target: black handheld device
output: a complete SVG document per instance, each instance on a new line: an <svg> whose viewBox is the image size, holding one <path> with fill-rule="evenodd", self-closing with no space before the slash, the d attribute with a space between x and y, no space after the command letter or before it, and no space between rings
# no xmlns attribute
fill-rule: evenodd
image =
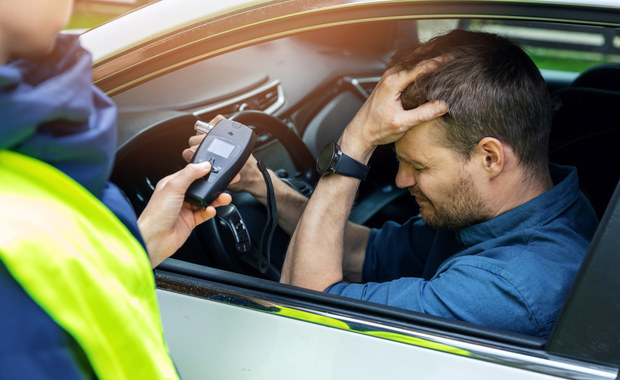
<svg viewBox="0 0 620 380"><path fill-rule="evenodd" d="M201 121L196 121L195 130L207 133L193 157L192 164L207 161L211 163L211 172L204 177L193 182L188 189L185 196L186 201L204 209L216 199L240 170L246 162L253 149L256 140L256 136L250 128L240 123L231 120L223 119L214 126Z"/></svg>

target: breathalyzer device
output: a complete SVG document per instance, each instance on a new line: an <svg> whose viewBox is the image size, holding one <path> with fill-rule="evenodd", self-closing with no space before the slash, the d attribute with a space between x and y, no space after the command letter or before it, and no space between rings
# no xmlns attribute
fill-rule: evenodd
<svg viewBox="0 0 620 380"><path fill-rule="evenodd" d="M252 129L240 123L223 118L215 126L201 121L197 121L194 128L199 131L206 133L206 135L193 156L192 163L197 163L208 161L211 165L211 172L204 177L193 182L188 189L185 196L186 201L204 209L210 204L222 193L246 162L253 149L256 140L256 136Z"/></svg>

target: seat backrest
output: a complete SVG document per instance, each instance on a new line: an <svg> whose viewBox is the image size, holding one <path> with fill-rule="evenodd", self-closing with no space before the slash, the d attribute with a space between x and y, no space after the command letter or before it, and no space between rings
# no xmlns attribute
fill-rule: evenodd
<svg viewBox="0 0 620 380"><path fill-rule="evenodd" d="M581 188L589 198L600 219L620 177L620 152L616 152L620 145L620 65L606 64L586 71L576 79L570 87L557 91L553 95L555 108L550 143L550 160L555 163L576 166L579 173Z"/></svg>
<svg viewBox="0 0 620 380"><path fill-rule="evenodd" d="M576 78L571 85L571 87L590 88L613 91L620 91L620 63L608 63L595 66L585 71Z"/></svg>

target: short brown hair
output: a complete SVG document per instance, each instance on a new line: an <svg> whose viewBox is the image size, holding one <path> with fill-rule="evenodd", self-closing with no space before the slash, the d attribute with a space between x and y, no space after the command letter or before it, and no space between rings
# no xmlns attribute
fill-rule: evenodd
<svg viewBox="0 0 620 380"><path fill-rule="evenodd" d="M403 106L409 110L428 101L442 100L447 103L449 112L443 117L448 144L464 157L469 158L478 142L485 137L493 137L512 147L522 166L536 178L548 172L548 144L551 125L551 101L545 82L536 66L523 50L506 38L486 33L455 30L445 35L437 37L414 49L397 53L392 60L392 65L409 70L422 61L445 55L451 57L436 68L413 82L401 95Z"/></svg>

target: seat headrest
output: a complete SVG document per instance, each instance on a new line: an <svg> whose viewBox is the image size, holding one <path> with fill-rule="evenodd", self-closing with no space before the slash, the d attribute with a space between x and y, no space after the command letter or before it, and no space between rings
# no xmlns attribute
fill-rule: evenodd
<svg viewBox="0 0 620 380"><path fill-rule="evenodd" d="M608 63L593 67L585 71L576 78L571 85L571 87L576 87L595 88L612 91L620 91L620 63Z"/></svg>

